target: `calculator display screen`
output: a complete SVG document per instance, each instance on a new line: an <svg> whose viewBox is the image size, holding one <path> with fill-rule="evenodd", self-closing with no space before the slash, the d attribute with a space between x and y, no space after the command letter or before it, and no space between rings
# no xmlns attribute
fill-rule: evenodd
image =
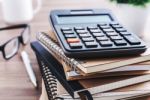
<svg viewBox="0 0 150 100"><path fill-rule="evenodd" d="M68 16L63 15L62 17L62 15L57 17L57 22L60 24L69 24L84 23L91 23L106 22L111 22L112 20L112 18L107 14L104 14L100 15L90 15L78 16L74 16L66 15Z"/></svg>

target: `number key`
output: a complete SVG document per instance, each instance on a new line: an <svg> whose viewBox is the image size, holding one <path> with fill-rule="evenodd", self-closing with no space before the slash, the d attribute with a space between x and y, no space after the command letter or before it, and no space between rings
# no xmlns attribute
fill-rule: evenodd
<svg viewBox="0 0 150 100"><path fill-rule="evenodd" d="M96 37L97 41L108 41L110 39L108 37L104 36L102 37Z"/></svg>
<svg viewBox="0 0 150 100"><path fill-rule="evenodd" d="M68 31L62 31L63 34L73 34L75 33L71 30L66 30Z"/></svg>
<svg viewBox="0 0 150 100"><path fill-rule="evenodd" d="M65 37L68 38L75 38L77 36L74 34L65 34Z"/></svg>
<svg viewBox="0 0 150 100"><path fill-rule="evenodd" d="M109 36L117 36L119 34L115 32L107 32L105 33Z"/></svg>
<svg viewBox="0 0 150 100"><path fill-rule="evenodd" d="M61 30L64 31L68 31L73 30L69 27L62 27Z"/></svg>
<svg viewBox="0 0 150 100"><path fill-rule="evenodd" d="M91 34L87 33L83 34L79 34L80 37L91 37Z"/></svg>
<svg viewBox="0 0 150 100"><path fill-rule="evenodd" d="M82 44L80 43L69 43L70 47L70 48L75 49L77 49L82 48Z"/></svg>
<svg viewBox="0 0 150 100"><path fill-rule="evenodd" d="M105 36L105 34L101 32L99 33L93 33L93 36L96 37L101 36Z"/></svg>
<svg viewBox="0 0 150 100"><path fill-rule="evenodd" d="M81 39L86 42L89 41L94 41L94 38L92 37L86 37Z"/></svg>
<svg viewBox="0 0 150 100"><path fill-rule="evenodd" d="M102 32L98 29L90 29L90 32L93 33L99 33Z"/></svg>
<svg viewBox="0 0 150 100"><path fill-rule="evenodd" d="M113 45L111 41L107 40L109 41L101 41L99 42L102 47L111 47Z"/></svg>
<svg viewBox="0 0 150 100"><path fill-rule="evenodd" d="M113 40L122 40L124 38L118 35L116 36L111 36L109 37Z"/></svg>
<svg viewBox="0 0 150 100"><path fill-rule="evenodd" d="M132 35L127 35L129 36L124 36L127 41L132 45L137 45L142 43L137 39L137 38Z"/></svg>
<svg viewBox="0 0 150 100"><path fill-rule="evenodd" d="M76 30L77 33L82 34L89 32L86 30Z"/></svg>
<svg viewBox="0 0 150 100"><path fill-rule="evenodd" d="M107 28L109 29L103 29L104 32L113 32L115 31L111 28Z"/></svg>
<svg viewBox="0 0 150 100"><path fill-rule="evenodd" d="M85 42L85 46L88 48L97 47L98 46L97 42Z"/></svg>
<svg viewBox="0 0 150 100"><path fill-rule="evenodd" d="M110 25L114 28L122 28L122 26L118 23L114 22L116 23L111 23Z"/></svg>
<svg viewBox="0 0 150 100"><path fill-rule="evenodd" d="M116 46L122 46L127 45L127 42L124 40L115 40L114 42Z"/></svg>

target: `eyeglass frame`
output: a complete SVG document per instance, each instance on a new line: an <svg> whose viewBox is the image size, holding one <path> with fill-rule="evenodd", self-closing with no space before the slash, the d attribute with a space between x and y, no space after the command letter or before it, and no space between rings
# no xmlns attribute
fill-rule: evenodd
<svg viewBox="0 0 150 100"><path fill-rule="evenodd" d="M16 25L4 27L0 28L0 31L2 31L16 29L24 28L23 31L21 31L20 35L15 37L14 37L6 42L4 44L0 45L0 51L2 52L3 56L4 59L7 60L8 60L16 55L19 49L20 45L21 42L23 45L26 45L29 41L26 43L23 42L23 33L26 31L27 27L29 31L29 35L31 31L30 28L31 27L27 24L18 24L20 25ZM18 42L19 42L17 50L16 54L15 52L14 55L10 56L12 57L7 58L5 53L5 49L4 51L6 45L11 41L14 39L17 38L18 38Z"/></svg>

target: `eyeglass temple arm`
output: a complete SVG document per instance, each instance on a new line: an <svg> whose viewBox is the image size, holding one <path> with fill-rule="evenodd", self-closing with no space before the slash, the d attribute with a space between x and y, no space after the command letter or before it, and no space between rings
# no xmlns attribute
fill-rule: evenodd
<svg viewBox="0 0 150 100"><path fill-rule="evenodd" d="M24 28L29 27L29 25L27 24L18 24L20 25L15 25L4 27L0 28L0 30L7 30L11 29Z"/></svg>

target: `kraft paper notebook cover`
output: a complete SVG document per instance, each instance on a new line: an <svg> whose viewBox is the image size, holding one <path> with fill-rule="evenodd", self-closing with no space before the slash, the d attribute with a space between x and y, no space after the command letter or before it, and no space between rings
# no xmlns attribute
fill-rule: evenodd
<svg viewBox="0 0 150 100"><path fill-rule="evenodd" d="M150 95L150 85L149 87L150 82L144 82L146 83L141 83L136 85L130 86L123 88L119 89L106 92L102 93L100 93L93 95L94 100L115 100L122 99L127 100L133 98L131 99L135 98L134 99L138 97L141 97L146 95ZM57 94L57 97L60 97L67 100L73 100L73 99L67 92L59 82L57 82L57 90L55 94ZM47 93L46 88L50 88L51 87L46 87L43 81L42 82L42 92L41 99L39 100L48 100L48 96ZM81 100L78 98L74 99L77 100Z"/></svg>
<svg viewBox="0 0 150 100"><path fill-rule="evenodd" d="M75 98L80 96L79 95L79 94L85 92L87 93L87 91L92 95L97 93L104 92L119 88L125 87L131 85L137 84L138 83L145 82L150 80L150 76L148 73L148 75L130 76L118 77L104 78L90 79L72 81L68 81L66 80L64 71L62 65L40 44L37 42L35 42L31 45L36 54L40 60L38 61L42 61L45 62L41 64L43 64L45 63L46 68L41 68L42 71L43 69L43 75L46 71L50 72L54 73L53 74L63 86L71 96Z"/></svg>
<svg viewBox="0 0 150 100"><path fill-rule="evenodd" d="M71 67L73 67L75 69L80 69L84 74L85 72L84 76L86 74L90 74L100 72L104 72L104 71L116 68L120 68L119 67L131 64L140 63L138 62L148 61L150 60L150 56L148 52L148 55L147 53L143 56L134 57L130 57L114 58L101 58L85 60L81 60L77 59L69 58L65 56L62 50L57 44L53 42L51 38L45 33L38 33L37 35L37 39L43 44L55 55L60 59L62 59L62 61L63 61ZM150 63L150 62L146 62L149 63Z"/></svg>
<svg viewBox="0 0 150 100"><path fill-rule="evenodd" d="M120 76L135 75L150 74L150 65L132 65L128 66L130 65L124 67L118 68L112 70L106 71L102 73L103 72L99 73L90 74L82 75L84 74L80 71L79 70L77 71L73 69L69 69L71 68L63 62L60 63L63 65L63 66L67 80L74 80L85 79L92 78L105 77L116 76Z"/></svg>
<svg viewBox="0 0 150 100"><path fill-rule="evenodd" d="M100 100L106 99L107 100L112 100L113 97L113 100L124 98L130 98L128 97L133 98L136 96L137 98L137 96L141 96L145 94L149 94L150 96L150 82L143 82L145 83L141 83L134 85L130 85L132 86L125 87L118 89L113 90L101 93L94 94L94 95L92 96L96 98L94 100L97 98ZM70 97L71 98L64 88L63 87L58 81L57 83L57 94L62 97L67 97L65 98L69 97L68 98Z"/></svg>

